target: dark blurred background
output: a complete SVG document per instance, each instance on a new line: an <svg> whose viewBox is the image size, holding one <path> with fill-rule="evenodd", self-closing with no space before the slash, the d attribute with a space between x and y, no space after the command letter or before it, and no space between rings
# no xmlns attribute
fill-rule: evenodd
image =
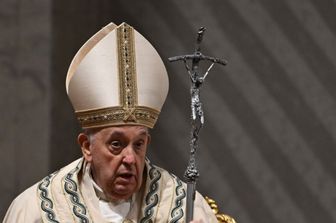
<svg viewBox="0 0 336 223"><path fill-rule="evenodd" d="M205 54L227 59L230 63L225 67L216 65L208 76L202 90L202 94L206 123L200 134L200 147L197 156L201 176L198 182L198 191L213 198L218 202L221 211L234 216L239 223L322 222L336 222L336 68L336 2L332 0L201 0L197 1L177 0L143 0L139 1L79 0L1 0L0 5L0 115L1 119L0 138L1 159L0 168L2 175L0 186L0 219L4 215L12 199L25 189L48 174L80 156L79 148L76 143L76 137L80 130L65 92L65 80L67 69L74 55L84 42L102 27L111 22L118 24L125 21L134 27L154 45L165 62L170 77L170 91L159 121L152 133L153 139L149 155L154 162L182 177L189 157L189 133L190 127L189 80L182 63L169 63L167 57L193 52L197 29L203 25L207 28L201 48Z"/></svg>

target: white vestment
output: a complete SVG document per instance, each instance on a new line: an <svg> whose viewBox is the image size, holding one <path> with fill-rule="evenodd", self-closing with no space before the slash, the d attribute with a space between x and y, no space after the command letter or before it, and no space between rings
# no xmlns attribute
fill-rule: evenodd
<svg viewBox="0 0 336 223"><path fill-rule="evenodd" d="M92 223L90 222L103 223L112 222L103 217L102 208L90 175L85 169L85 163L82 158L75 161L56 172L47 176L41 181L29 188L21 194L14 200L9 208L5 217L3 223L29 223L52 222L56 223L81 222ZM186 212L186 184L184 183L175 176L160 168L151 164L147 159L146 164L144 182L139 192L133 195L131 205L127 214L124 218L122 222L163 222L185 222ZM218 222L210 207L200 194L197 191L194 206L194 220L201 220L205 223L213 223Z"/></svg>

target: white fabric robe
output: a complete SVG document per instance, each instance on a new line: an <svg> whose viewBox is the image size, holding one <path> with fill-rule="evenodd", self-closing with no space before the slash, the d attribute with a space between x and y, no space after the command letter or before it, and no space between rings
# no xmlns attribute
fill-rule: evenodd
<svg viewBox="0 0 336 223"><path fill-rule="evenodd" d="M90 222L107 223L100 213L98 202L99 202L87 171L83 171L85 164L82 158L66 166L59 171L48 176L22 193L14 200L9 208L5 217L3 223L15 223L66 222ZM186 185L175 176L160 168L151 164L147 159L146 162L146 180L141 189L135 196L135 200L124 222L185 222L186 190ZM200 194L196 192L194 211L194 220L201 220L205 223L212 223L217 222L216 218L209 206Z"/></svg>

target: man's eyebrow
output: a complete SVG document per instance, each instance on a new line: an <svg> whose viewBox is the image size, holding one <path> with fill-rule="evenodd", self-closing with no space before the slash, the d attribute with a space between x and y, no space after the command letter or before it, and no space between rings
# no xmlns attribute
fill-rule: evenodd
<svg viewBox="0 0 336 223"><path fill-rule="evenodd" d="M121 136L126 135L122 132L117 130L115 131L113 131L113 132L109 134L109 137L117 136Z"/></svg>
<svg viewBox="0 0 336 223"><path fill-rule="evenodd" d="M149 135L148 131L144 130L144 131L139 132L138 137L145 137Z"/></svg>
<svg viewBox="0 0 336 223"><path fill-rule="evenodd" d="M142 134L146 135L150 133L146 130L140 130L140 134L142 135Z"/></svg>

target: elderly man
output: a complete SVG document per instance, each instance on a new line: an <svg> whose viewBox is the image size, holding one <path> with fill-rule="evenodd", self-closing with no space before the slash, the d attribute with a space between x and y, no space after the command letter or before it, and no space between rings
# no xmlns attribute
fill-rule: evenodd
<svg viewBox="0 0 336 223"><path fill-rule="evenodd" d="M168 90L168 78L163 62L155 50L145 38L130 26L125 23L118 26L111 23L102 29L86 42L78 52L71 63L66 80L66 89L75 111L79 122L84 130L78 137L78 142L84 156L45 178L25 191L13 201L5 217L4 222L22 222L26 223L39 222L173 222L185 222L186 194L186 185L175 176L152 164L146 157L147 147L150 142L149 128L153 128L166 97ZM216 218L208 205L200 194L196 192L194 219L203 222L217 222Z"/></svg>

